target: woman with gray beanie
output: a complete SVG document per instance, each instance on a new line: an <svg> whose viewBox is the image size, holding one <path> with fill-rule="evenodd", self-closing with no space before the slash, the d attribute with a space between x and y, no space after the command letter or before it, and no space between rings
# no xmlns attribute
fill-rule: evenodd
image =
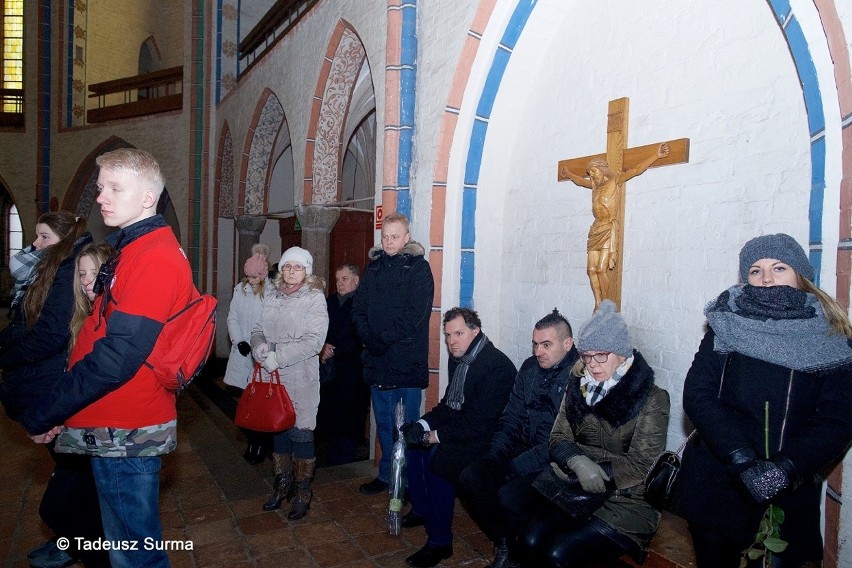
<svg viewBox="0 0 852 568"><path fill-rule="evenodd" d="M644 560L649 542L659 526L660 513L644 500L644 479L654 460L665 448L670 406L668 393L654 385L654 372L632 344L626 324L611 300L604 300L588 322L581 328L574 342L581 355L566 386L564 398L550 436L551 469L544 471L534 485L545 498L539 511L518 539L524 566L563 568L584 566L627 554L640 562ZM579 484L585 492L610 495L589 517L578 519L559 501L560 483L573 482Z"/></svg>
<svg viewBox="0 0 852 568"><path fill-rule="evenodd" d="M773 234L753 238L742 247L739 259L740 284L726 290L705 308L709 326L687 375L684 390L684 409L697 431L685 449L682 468L673 491L672 509L688 521L699 568L737 568L744 550L751 546L769 504L784 511L779 537L789 543L784 551L773 555L773 567L798 567L821 561L823 546L820 528L821 481L844 454L852 439L852 324L837 302L813 284L814 271L803 248L788 234Z"/></svg>

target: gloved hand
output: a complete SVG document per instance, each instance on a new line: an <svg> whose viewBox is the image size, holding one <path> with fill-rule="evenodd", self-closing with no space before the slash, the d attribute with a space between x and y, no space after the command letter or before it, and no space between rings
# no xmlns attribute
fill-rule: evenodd
<svg viewBox="0 0 852 568"><path fill-rule="evenodd" d="M563 481L569 481L569 477L560 465L556 461L550 462L550 466L557 478Z"/></svg>
<svg viewBox="0 0 852 568"><path fill-rule="evenodd" d="M599 465L584 455L578 455L571 458L567 461L567 466L576 473L582 487L585 491L593 493L601 493L607 490L605 482L611 479Z"/></svg>
<svg viewBox="0 0 852 568"><path fill-rule="evenodd" d="M266 343L261 343L254 348L252 352L254 358L257 362L262 364L266 358L269 352L269 345Z"/></svg>
<svg viewBox="0 0 852 568"><path fill-rule="evenodd" d="M413 422L402 425L400 429L407 446L416 448L420 448L424 447L423 440L423 435L426 431L420 422Z"/></svg>
<svg viewBox="0 0 852 568"><path fill-rule="evenodd" d="M788 472L773 461L765 460L755 460L751 466L739 473L740 479L751 497L756 503L761 504L767 502L791 484Z"/></svg>
<svg viewBox="0 0 852 568"><path fill-rule="evenodd" d="M243 341L236 344L239 353L243 356L248 356L252 351L250 346L247 342Z"/></svg>
<svg viewBox="0 0 852 568"><path fill-rule="evenodd" d="M263 368L270 372L270 373L278 369L279 365L276 355L275 351L270 351L267 355L262 364Z"/></svg>

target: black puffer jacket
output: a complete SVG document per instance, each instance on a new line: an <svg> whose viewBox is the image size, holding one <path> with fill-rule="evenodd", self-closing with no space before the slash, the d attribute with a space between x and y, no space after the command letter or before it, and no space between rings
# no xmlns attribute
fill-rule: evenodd
<svg viewBox="0 0 852 568"><path fill-rule="evenodd" d="M511 475L520 476L544 470L549 464L549 437L563 398L571 369L578 358L577 350L572 347L563 360L549 369L541 369L535 356L524 361L516 377L508 403L502 413L497 430L492 438L487 455L500 461L509 460Z"/></svg>
<svg viewBox="0 0 852 568"><path fill-rule="evenodd" d="M74 307L73 288L76 254L93 239L87 234L78 240L71 254L59 264L40 315L32 327L27 330L21 303L16 306L10 326L20 332L6 336L6 343L0 345L0 368L3 372L0 388L0 399L8 415L17 421L24 410L51 390L53 382L62 376L66 363L70 338L69 326Z"/></svg>
<svg viewBox="0 0 852 568"><path fill-rule="evenodd" d="M684 409L698 431L684 451L683 464L674 489L672 509L692 524L713 531L746 547L751 543L767 506L752 502L741 487L738 476L727 473L727 457L732 451L749 447L762 457L764 453L765 402L769 402L769 454L779 453L791 461L805 482L794 492L782 494L772 501L785 511L786 517L781 526L781 537L790 543L783 554L789 562L822 559L822 540L820 530L820 504L821 482L828 469L841 458L852 439L852 369L848 366L816 373L799 372L737 353L731 354L725 369L726 355L713 350L715 335L711 329L703 339L686 378L684 393Z"/></svg>
<svg viewBox="0 0 852 568"><path fill-rule="evenodd" d="M389 256L379 248L372 249L369 256L372 260L365 270L355 295L353 314L356 328L365 348L362 357L364 365L364 378L367 383L382 388L425 388L428 383L428 341L429 321L434 293L434 283L430 266L424 257L425 249L419 244L411 240L397 255Z"/></svg>

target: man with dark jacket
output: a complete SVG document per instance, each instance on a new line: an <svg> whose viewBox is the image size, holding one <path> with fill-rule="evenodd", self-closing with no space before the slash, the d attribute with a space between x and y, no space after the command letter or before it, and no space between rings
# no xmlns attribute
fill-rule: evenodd
<svg viewBox="0 0 852 568"><path fill-rule="evenodd" d="M578 358L569 322L556 309L535 324L532 336L533 355L524 362L516 377L510 397L485 455L468 466L461 474L459 482L461 497L472 518L495 545L496 554L491 568L506 568L514 565L509 559L509 548L506 544L512 542L531 515L534 504L532 482L549 464L549 436L560 406L571 370Z"/></svg>
<svg viewBox="0 0 852 568"><path fill-rule="evenodd" d="M448 367L449 381L443 397L439 403L416 422L404 425L402 430L409 448L406 454L408 473L408 488L412 506L411 511L401 519L403 528L424 525L428 538L424 547L405 560L410 566L428 568L452 556L452 523L456 484L463 469L485 452L489 440L511 391L516 369L510 359L493 345L481 330L481 323L476 311L459 307L449 310L444 317L444 336L450 356Z"/></svg>
<svg viewBox="0 0 852 568"><path fill-rule="evenodd" d="M329 316L329 325L325 343L320 354L320 400L317 421L317 430L328 440L329 446L326 465L330 466L354 462L358 443L363 440L369 408L369 387L364 383L361 360L362 346L355 327L352 315L353 299L359 284L359 268L352 264L343 264L335 270L337 293L327 297L327 308Z"/></svg>
<svg viewBox="0 0 852 568"><path fill-rule="evenodd" d="M423 390L428 384L428 328L434 292L434 283L430 267L424 257L425 249L411 239L407 217L397 213L384 218L381 231L382 239L381 248L375 247L368 253L371 261L366 268L360 285L354 297L353 314L356 328L365 348L362 355L364 378L370 388L377 435L382 453L377 478L360 486L361 493L370 495L387 491L393 442L395 405L400 400L404 402L406 423L419 418Z"/></svg>
<svg viewBox="0 0 852 568"><path fill-rule="evenodd" d="M171 229L155 209L165 184L158 163L148 152L125 147L99 156L98 200L105 225L120 229L106 238L119 253L101 267L96 286L102 292L95 301L92 313L85 321L69 357L68 371L63 374L45 399L24 414L21 421L36 442L48 442L55 437L57 452L89 455L99 497L106 541L140 543L136 550L118 546L108 552L113 566L169 567L169 559L164 549L145 550L141 543L162 541L162 529L159 514L159 476L161 456L176 449L176 393L162 385L146 360L152 352L167 319L199 294L193 285L190 265Z"/></svg>

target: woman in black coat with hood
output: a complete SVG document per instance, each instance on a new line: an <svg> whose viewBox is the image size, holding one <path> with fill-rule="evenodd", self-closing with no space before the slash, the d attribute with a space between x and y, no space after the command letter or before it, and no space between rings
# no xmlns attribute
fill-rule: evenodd
<svg viewBox="0 0 852 568"><path fill-rule="evenodd" d="M843 308L813 284L814 272L802 247L788 234L775 234L753 238L740 251L740 275L744 284L729 288L704 309L710 325L687 375L684 392L684 409L697 432L687 445L671 508L688 521L699 568L738 568L742 552L753 543L761 520L771 503L786 514L779 535L790 544L773 558L773 567L796 567L821 560L823 547L820 529L820 498L823 479L843 455L852 439L852 326Z"/></svg>

